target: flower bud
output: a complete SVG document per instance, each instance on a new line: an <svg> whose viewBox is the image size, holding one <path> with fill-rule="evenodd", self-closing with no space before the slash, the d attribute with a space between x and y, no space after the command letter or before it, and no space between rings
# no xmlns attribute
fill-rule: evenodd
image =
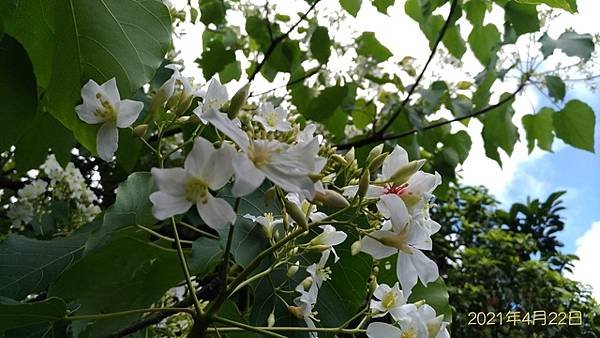
<svg viewBox="0 0 600 338"><path fill-rule="evenodd" d="M379 155L369 162L370 161L366 162L369 164L369 169L373 171L378 169L381 166L388 155L388 153L387 152Z"/></svg>
<svg viewBox="0 0 600 338"><path fill-rule="evenodd" d="M146 133L148 129L148 124L141 124L133 128L133 134L137 137L142 138Z"/></svg>
<svg viewBox="0 0 600 338"><path fill-rule="evenodd" d="M325 175L324 175L320 173L310 173L312 174L308 174L308 176L313 182L317 182L324 178Z"/></svg>
<svg viewBox="0 0 600 338"><path fill-rule="evenodd" d="M302 281L302 285L304 289L305 290L309 290L313 283L313 280L311 276L307 277Z"/></svg>
<svg viewBox="0 0 600 338"><path fill-rule="evenodd" d="M383 149L384 145L382 144L380 144L372 149L371 150L368 155L366 161L368 163L372 162L376 158L382 154Z"/></svg>
<svg viewBox="0 0 600 338"><path fill-rule="evenodd" d="M360 240L356 240L351 246L351 255L354 256L361 252L362 246L361 242Z"/></svg>
<svg viewBox="0 0 600 338"><path fill-rule="evenodd" d="M291 314L298 319L302 319L304 318L303 314L303 310L301 307L295 306L288 306L287 308L290 314Z"/></svg>
<svg viewBox="0 0 600 338"><path fill-rule="evenodd" d="M275 316L273 312L271 312L268 317L267 320L267 327L273 327L275 323Z"/></svg>
<svg viewBox="0 0 600 338"><path fill-rule="evenodd" d="M355 150L353 146L344 156L345 160L350 164L355 160Z"/></svg>
<svg viewBox="0 0 600 338"><path fill-rule="evenodd" d="M295 204L284 198L284 202L285 208L288 214L298 225L304 229L308 230L308 223L302 210Z"/></svg>
<svg viewBox="0 0 600 338"><path fill-rule="evenodd" d="M334 154L330 157L336 162L337 162L342 165L348 165L348 163L346 159L340 155L338 154Z"/></svg>
<svg viewBox="0 0 600 338"><path fill-rule="evenodd" d="M272 204L275 199L276 195L276 191L275 186L273 186L271 187L265 191L264 196L264 200L266 205L268 206Z"/></svg>
<svg viewBox="0 0 600 338"><path fill-rule="evenodd" d="M340 209L349 206L349 202L342 195L337 192L332 190L327 189L322 192L316 192L314 200L320 202L329 207L336 208Z"/></svg>
<svg viewBox="0 0 600 338"><path fill-rule="evenodd" d="M378 284L376 276L372 275L370 276L369 289L372 294L374 292L378 286Z"/></svg>
<svg viewBox="0 0 600 338"><path fill-rule="evenodd" d="M365 169L360 179L359 184L358 190L357 195L358 193L359 198L361 198L365 197L368 190L369 185L370 181L370 173L369 169Z"/></svg>
<svg viewBox="0 0 600 338"><path fill-rule="evenodd" d="M412 161L401 167L391 176L389 180L395 183L400 184L404 183L424 165L425 161L423 158L422 160L418 160Z"/></svg>
<svg viewBox="0 0 600 338"><path fill-rule="evenodd" d="M332 247L328 245L318 244L316 245L312 245L307 248L307 249L311 251L322 252L327 250L331 248Z"/></svg>
<svg viewBox="0 0 600 338"><path fill-rule="evenodd" d="M292 277L298 272L299 268L299 263L297 260L297 262L290 266L288 269L286 274L288 278L290 278Z"/></svg>
<svg viewBox="0 0 600 338"><path fill-rule="evenodd" d="M231 119L235 118L238 114L241 108L246 102L249 93L250 83L247 84L240 88L234 95L230 101L229 107L227 113L229 118Z"/></svg>
<svg viewBox="0 0 600 338"><path fill-rule="evenodd" d="M178 118L177 118L175 122L179 124L184 124L190 121L190 116L182 116Z"/></svg>
<svg viewBox="0 0 600 338"><path fill-rule="evenodd" d="M172 94L174 89L174 84L172 81L168 81L163 84L155 94L152 100L149 112L153 113L157 112L159 108L167 101Z"/></svg>

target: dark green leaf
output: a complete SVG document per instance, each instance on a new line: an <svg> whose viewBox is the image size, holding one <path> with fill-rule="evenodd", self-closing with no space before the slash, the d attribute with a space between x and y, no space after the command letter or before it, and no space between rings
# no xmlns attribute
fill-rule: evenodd
<svg viewBox="0 0 600 338"><path fill-rule="evenodd" d="M541 50L545 58L546 58L554 53L555 49L559 49L567 55L570 56L576 56L584 60L588 60L591 56L594 49L594 42L591 34L580 34L573 32L565 32L560 35L558 39L553 39L546 33L541 37L539 41L542 45Z"/></svg>
<svg viewBox="0 0 600 338"><path fill-rule="evenodd" d="M225 8L223 0L203 0L199 2L200 12L201 12L200 21L206 25L212 23L218 25L224 22L225 16Z"/></svg>
<svg viewBox="0 0 600 338"><path fill-rule="evenodd" d="M271 41L268 28L268 23L262 19L256 16L251 16L246 19L246 23L245 27L246 31L251 38L260 46L262 51L265 51L268 47Z"/></svg>
<svg viewBox="0 0 600 338"><path fill-rule="evenodd" d="M204 237L202 237L193 242L192 247L192 252L189 260L189 264L197 267L196 273L200 275L205 275L211 272L222 260L222 255L224 251L220 241Z"/></svg>
<svg viewBox="0 0 600 338"><path fill-rule="evenodd" d="M298 67L303 60L302 56L301 58L302 53L299 47L299 42L297 41L286 40L278 45L274 50L267 62L267 65L275 71L291 73Z"/></svg>
<svg viewBox="0 0 600 338"><path fill-rule="evenodd" d="M494 24L488 24L480 28L475 27L471 32L468 38L468 41L472 51L478 60L485 66L487 66L496 50L500 42L500 33Z"/></svg>
<svg viewBox="0 0 600 338"><path fill-rule="evenodd" d="M241 66L239 61L235 61L235 62L230 63L225 66L224 69L219 72L219 77L222 83L224 84L229 82L233 80L239 80L241 76Z"/></svg>
<svg viewBox="0 0 600 338"><path fill-rule="evenodd" d="M357 40L357 53L367 57L371 57L378 62L383 62L393 55L388 49L379 42L375 36L375 32L363 32Z"/></svg>
<svg viewBox="0 0 600 338"><path fill-rule="evenodd" d="M456 24L458 25L453 25L448 28L442 40L442 41L452 56L456 57L457 59L461 59L466 51L466 44L460 33L460 25Z"/></svg>
<svg viewBox="0 0 600 338"><path fill-rule="evenodd" d="M387 11L389 7L394 5L395 1L396 0L372 0L372 2L373 6L377 8L378 11L384 14L387 14Z"/></svg>
<svg viewBox="0 0 600 338"><path fill-rule="evenodd" d="M319 62L323 64L327 63L331 53L331 41L326 27L318 26L313 33L310 40L310 50L313 55Z"/></svg>
<svg viewBox="0 0 600 338"><path fill-rule="evenodd" d="M546 85L548 89L549 95L558 101L562 101L564 99L566 92L565 84L560 77L556 76L549 75L545 77Z"/></svg>
<svg viewBox="0 0 600 338"><path fill-rule="evenodd" d="M20 303L4 298L0 298L0 335L9 329L31 325L31 324L44 323L61 320L65 317L67 310L65 302L57 297L52 297L40 302L30 303Z"/></svg>
<svg viewBox="0 0 600 338"><path fill-rule="evenodd" d="M5 150L12 145L16 144L24 132L34 119L37 107L37 89L35 77L33 73L33 69L26 52L20 44L8 35L4 35L0 42L0 82L0 122L0 151Z"/></svg>
<svg viewBox="0 0 600 338"><path fill-rule="evenodd" d="M312 100L307 110L302 113L309 119L320 122L325 120L332 116L337 109L342 103L348 93L348 86L335 86L324 89L319 95L319 96Z"/></svg>
<svg viewBox="0 0 600 338"><path fill-rule="evenodd" d="M350 14L355 17L360 9L362 2L362 0L340 0L340 4L344 10L345 10Z"/></svg>
<svg viewBox="0 0 600 338"><path fill-rule="evenodd" d="M524 4L513 1L509 1L505 7L505 12L506 20L510 22L518 36L526 33L537 32L540 28L540 23L537 10L535 5Z"/></svg>
<svg viewBox="0 0 600 338"><path fill-rule="evenodd" d="M486 154L490 158L496 160L500 166L501 164L501 160L497 148L501 148L509 155L511 155L515 144L519 140L518 130L511 120L514 112L511 106L514 98L501 105L485 114L483 121L483 128L482 133ZM501 100L505 99L510 94L505 93L501 96Z"/></svg>
<svg viewBox="0 0 600 338"><path fill-rule="evenodd" d="M465 3L463 7L466 12L467 18L471 24L475 27L482 27L483 23L488 6L485 0L470 0L469 2Z"/></svg>
<svg viewBox="0 0 600 338"><path fill-rule="evenodd" d="M158 0L143 1L125 0L104 0L102 1L57 1L54 11L54 18L40 17L31 20L53 22L56 39L54 53L46 51L32 59L52 58L51 76L46 93L49 111L66 126L73 131L78 140L91 151L95 151L96 131L98 126L91 126L79 120L73 112L76 104L81 100L80 93L81 85L91 78L100 83L115 77L122 96L129 97L141 86L151 80L156 70L160 65L170 45L171 37L171 22L168 9Z"/></svg>
<svg viewBox="0 0 600 338"><path fill-rule="evenodd" d="M230 63L235 62L235 55L234 51L230 49L226 49L222 41L214 40L203 50L201 57L198 62L202 69L203 74L206 80L211 79L213 75L225 69L225 66Z"/></svg>
<svg viewBox="0 0 600 338"><path fill-rule="evenodd" d="M36 240L17 235L10 235L0 242L0 295L20 300L33 293L39 292L44 290L81 256L87 236L85 233L47 241Z"/></svg>
<svg viewBox="0 0 600 338"><path fill-rule="evenodd" d="M560 0L515 0L518 2L526 4L545 4L551 7L563 9L568 11L574 14L577 10L576 2L574 1Z"/></svg>
<svg viewBox="0 0 600 338"><path fill-rule="evenodd" d="M528 148L529 153L534 149L536 142L539 148L549 151L552 151L553 135L553 117L554 111L550 108L544 107L537 113L532 115L530 114L523 116L522 120L523 128L525 129Z"/></svg>
<svg viewBox="0 0 600 338"><path fill-rule="evenodd" d="M556 136L563 140L568 144L578 148L594 152L594 139L595 117L594 112L590 106L583 102L578 100L570 100L561 111L554 112L553 117L553 123Z"/></svg>
<svg viewBox="0 0 600 338"><path fill-rule="evenodd" d="M444 137L443 142L446 147L450 147L457 153L458 157L458 162L463 163L467 158L472 144L471 139L469 135L466 131L462 130L453 134L449 134Z"/></svg>
<svg viewBox="0 0 600 338"><path fill-rule="evenodd" d="M492 70L485 70L477 76L477 89L473 95L472 101L474 106L474 110L479 110L484 108L488 106L491 95L491 88L493 84L497 78L497 74L495 70L491 69Z"/></svg>
<svg viewBox="0 0 600 338"><path fill-rule="evenodd" d="M430 283L425 287L420 282L413 288L408 302L416 302L420 300L425 300L427 304L433 307L438 315L443 314L444 316L444 321L448 322L452 322L452 310L449 303L449 297L448 290L442 278L439 278L437 281Z"/></svg>
<svg viewBox="0 0 600 338"><path fill-rule="evenodd" d="M333 115L323 122L324 125L327 129L333 136L333 140L337 142L337 141L342 140L345 136L345 129L347 122L348 118L348 114L341 109L339 106L335 111Z"/></svg>

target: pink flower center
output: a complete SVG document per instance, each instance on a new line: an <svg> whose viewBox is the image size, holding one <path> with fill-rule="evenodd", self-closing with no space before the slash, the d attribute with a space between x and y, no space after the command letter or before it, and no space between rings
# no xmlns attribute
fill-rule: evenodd
<svg viewBox="0 0 600 338"><path fill-rule="evenodd" d="M401 185L395 185L391 183L389 183L385 185L384 189L384 193L387 194L394 194L401 197L406 194L406 191L408 187L408 186L407 182Z"/></svg>

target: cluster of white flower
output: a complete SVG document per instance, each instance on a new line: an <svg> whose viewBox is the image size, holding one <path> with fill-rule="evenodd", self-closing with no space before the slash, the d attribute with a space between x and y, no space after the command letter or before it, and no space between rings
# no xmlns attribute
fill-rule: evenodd
<svg viewBox="0 0 600 338"><path fill-rule="evenodd" d="M12 222L13 227L22 229L34 219L40 220L47 213L52 213L51 203L58 201L68 201L72 207L64 224L55 224L56 228L61 231L70 231L93 220L102 210L96 205L97 198L93 191L89 188L81 172L70 161L65 168L59 164L54 155L49 155L45 162L39 167L44 175L38 175L38 177L22 188L18 190L15 202L11 204L7 213ZM44 179L45 175L49 183Z"/></svg>
<svg viewBox="0 0 600 338"><path fill-rule="evenodd" d="M300 268L298 262L291 263L296 255L308 252L320 252L320 260L306 267L307 276L295 289L299 294L288 309L309 327L315 328L315 307L321 286L330 278L331 268L328 264L332 253L336 264L339 258L334 248L346 240L347 233L334 228L329 216L317 209L317 205L325 204L339 209L353 207L366 212L371 228L355 227L361 238L351 246L354 254L361 250L379 261L397 254L397 283L392 287L381 283L375 291L371 303L371 317L381 317L389 313L395 326L377 322L370 324L366 333L371 337L447 337L446 323L427 304L407 304L407 300L418 279L425 285L440 278L436 264L422 252L433 249L431 238L441 227L429 217L429 205L433 191L441 182L440 175L421 172L424 160L409 161L407 152L399 145L389 154L383 152L383 145L373 148L368 156L366 168L358 169L352 151L343 158L323 141L323 136L315 135L316 125L308 124L303 130L289 122L287 111L268 102L259 105L256 114L238 116L240 94L246 99L247 85L231 99L225 87L213 78L205 89L195 92L189 80L183 77L175 67L170 66L174 75L157 91L152 104L153 108L165 106L177 119L188 110L194 97L200 97L201 101L193 111L202 125L211 125L217 132L217 140L212 142L202 137L196 137L182 167L151 169L159 190L150 195L154 216L161 220L185 213L194 205L205 224L214 229L236 222L237 215L230 203L219 196L219 190L231 182L231 194L237 198L251 194L267 179L284 195L277 195L284 207L282 216L270 214L243 216L260 225L271 244L279 238L279 230L289 234L294 228L320 232L307 243L297 245L281 263L289 265L288 276L293 276ZM119 101L115 83L110 82L81 90L85 102L78 110L79 117L91 123L104 122L113 128L131 125L138 113L132 104ZM330 159L345 164L342 188L334 188L338 173L328 164ZM381 168L381 172L372 181L370 171ZM95 103L86 102L86 97L95 98ZM229 112L220 111L229 102ZM108 114L111 120L98 118ZM309 229L309 221L316 226Z"/></svg>

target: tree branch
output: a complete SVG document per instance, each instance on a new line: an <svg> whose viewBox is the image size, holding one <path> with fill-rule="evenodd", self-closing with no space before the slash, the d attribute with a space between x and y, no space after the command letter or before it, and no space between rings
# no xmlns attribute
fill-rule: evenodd
<svg viewBox="0 0 600 338"><path fill-rule="evenodd" d="M262 92L256 93L252 93L248 96L250 97L254 97L264 95L281 88L289 87L301 82L306 79L311 77L316 74L321 70L321 64L320 66L308 71L305 75L295 79L290 79L290 81L283 85L271 88Z"/></svg>
<svg viewBox="0 0 600 338"><path fill-rule="evenodd" d="M396 139L411 135L420 132L436 128L445 125L460 121L486 113L503 105L513 99L517 94L523 90L527 83L524 81L519 85L517 89L508 96L494 104L475 112L449 120L439 122L428 125L422 128L414 128L410 130L394 134L384 135L373 135L373 137L369 137L337 146L338 149L348 149L354 146L358 147L378 142L382 142L388 140Z"/></svg>
<svg viewBox="0 0 600 338"><path fill-rule="evenodd" d="M380 136L384 134L386 130L390 127L403 110L403 109L409 102L411 97L415 91L423 77L426 71L437 51L437 49L443 38L450 24L452 17L457 6L458 0L452 0L449 13L444 24L441 29L435 42L433 46L430 54L423 68L417 78L415 82L410 88L406 97L390 118L381 129L373 134L375 136Z"/></svg>
<svg viewBox="0 0 600 338"><path fill-rule="evenodd" d="M315 7L321 0L315 0L306 12L300 17L298 21L293 24L285 33L272 40L269 46L266 51L262 60L257 66L249 77L248 81L251 82L264 66L271 55L279 44L288 37L291 32L303 21L305 20L308 15Z"/></svg>

